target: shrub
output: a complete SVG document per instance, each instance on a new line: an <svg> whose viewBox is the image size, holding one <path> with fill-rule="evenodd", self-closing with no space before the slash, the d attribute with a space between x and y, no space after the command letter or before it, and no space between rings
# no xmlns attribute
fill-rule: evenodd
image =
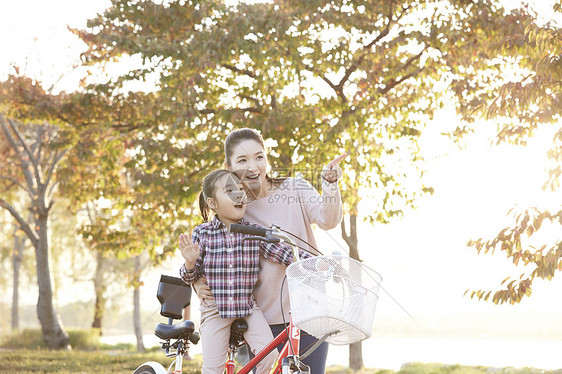
<svg viewBox="0 0 562 374"><path fill-rule="evenodd" d="M25 330L5 336L2 340L0 347L10 349L42 349L47 348L43 340L42 334L41 330L37 329L23 329Z"/></svg>
<svg viewBox="0 0 562 374"><path fill-rule="evenodd" d="M69 330L67 331L70 339L70 343L73 349L89 351L98 350L100 346L100 329L83 329Z"/></svg>
<svg viewBox="0 0 562 374"><path fill-rule="evenodd" d="M46 349L41 330L39 329L25 329L19 332L11 334L3 338L0 347L10 349ZM67 331L70 339L70 343L73 349L90 351L99 349L100 343L99 344L100 333L99 329L76 329Z"/></svg>

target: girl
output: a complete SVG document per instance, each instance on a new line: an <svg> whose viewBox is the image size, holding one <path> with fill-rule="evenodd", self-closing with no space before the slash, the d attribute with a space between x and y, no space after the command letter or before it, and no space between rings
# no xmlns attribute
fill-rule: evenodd
<svg viewBox="0 0 562 374"><path fill-rule="evenodd" d="M291 248L283 243L268 243L260 241L243 241L245 234L229 233L229 228L231 223L245 223L242 219L246 210L246 195L237 176L228 170L215 170L205 177L199 199L200 210L205 222L194 229L191 240L187 234L180 236L180 247L185 263L179 272L186 283L191 284L202 277L206 278L214 299L205 304L201 303L201 319L200 330L202 338L203 374L216 373L223 373L228 344L231 323L238 318L246 318L249 328L244 337L254 353L258 352L272 340L273 336L266 320L257 305L252 294L259 275L260 255L276 263L287 265L292 262ZM267 373L275 361L277 354L274 350L257 365L257 373ZM211 210L217 214L209 222L209 214ZM303 253L303 258L310 257Z"/></svg>

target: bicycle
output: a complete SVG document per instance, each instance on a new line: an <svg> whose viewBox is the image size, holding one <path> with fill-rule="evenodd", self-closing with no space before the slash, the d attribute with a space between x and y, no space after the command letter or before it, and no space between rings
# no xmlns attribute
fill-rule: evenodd
<svg viewBox="0 0 562 374"><path fill-rule="evenodd" d="M291 308L289 321L287 327L253 358L236 372L235 357L244 340L243 334L248 329L247 322L243 319L236 319L231 326L229 345L225 366L226 374L247 374L269 353L284 343L270 374L310 373L310 368L301 361L314 351L324 341L336 345L346 345L370 338L379 288L382 278L378 273L360 262L341 255L317 256L300 260L298 252L299 247L292 238L275 225L268 229L245 225L231 224L230 231L252 235L244 240L262 240L270 242L284 241L292 246L295 261L286 270ZM169 318L168 324L161 323L156 326L155 335L163 340L162 347L165 351L166 357L176 357L167 370L158 362L147 362L138 367L133 374L181 374L184 354L191 343L197 344L200 335L194 331L194 322L186 321L173 325L173 319L182 319L182 310L190 304L191 289L179 278L162 275L158 290L157 296L161 304L161 315ZM299 356L301 328L318 339L306 352Z"/></svg>

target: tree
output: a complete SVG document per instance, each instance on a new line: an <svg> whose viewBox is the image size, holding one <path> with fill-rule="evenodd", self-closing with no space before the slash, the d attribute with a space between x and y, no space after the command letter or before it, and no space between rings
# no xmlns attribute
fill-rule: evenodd
<svg viewBox="0 0 562 374"><path fill-rule="evenodd" d="M11 324L12 331L18 331L20 327L19 318L19 311L20 277L23 261L24 263L24 253L27 246L26 236L8 212L3 211L7 213L2 215L1 225L4 229L2 233L2 241L4 244L0 246L0 256L1 262L10 261L12 284ZM10 200L13 205L15 205L18 211L24 211L17 204L18 197L16 193ZM8 198L5 193L3 197Z"/></svg>
<svg viewBox="0 0 562 374"><path fill-rule="evenodd" d="M93 280L95 293L94 311L94 315L92 323L92 328L102 330L103 318L105 314L106 297L107 283L106 278L107 274L108 260L101 252L96 252L96 267Z"/></svg>
<svg viewBox="0 0 562 374"><path fill-rule="evenodd" d="M11 326L13 331L18 331L20 326L19 323L19 290L20 270L25 247L26 237L20 234L18 225L14 223L14 244L12 256L13 286L12 284L13 293L12 291Z"/></svg>
<svg viewBox="0 0 562 374"><path fill-rule="evenodd" d="M134 291L133 295L134 311L133 310L134 318L134 326L135 334L137 341L137 351L142 352L146 351L144 344L142 331L141 324L141 318L140 314L141 310L140 305L140 287L142 286L141 277L142 270L143 268L142 263L142 259L141 255L134 256L134 275L132 280Z"/></svg>
<svg viewBox="0 0 562 374"><path fill-rule="evenodd" d="M113 272L122 273L127 280L127 285L133 289L133 319L134 329L137 340L137 348L139 352L145 351L142 330L140 295L143 284L141 278L143 270L159 263L159 259L154 256L146 256L147 252L157 253L152 245L146 252L137 252L142 248L143 238L141 226L134 226L132 217L134 213L123 209L118 212L115 208L120 206L113 201L107 209L100 206L107 205L109 201L87 204L88 223L81 226L80 231L87 245L96 257L96 269L94 277L94 282L96 294L94 321L93 327L101 328L106 304L105 293L108 283L107 279L109 275L107 267L110 256L121 266L113 268Z"/></svg>
<svg viewBox="0 0 562 374"><path fill-rule="evenodd" d="M10 258L12 267L12 295L11 324L12 330L17 331L19 328L19 291L20 269L23 257L23 252L26 240L18 224L12 220L13 224L13 234L10 239L13 239L13 247L5 246L2 247L2 259ZM0 183L2 187L0 194L3 198L15 205L19 199L18 193L14 192L11 188L14 182L7 179L5 174L0 179L4 183ZM14 153L11 145L5 138L0 138L0 153L6 159L12 159ZM24 182L23 176L19 176L17 180L20 183ZM22 207L17 207L17 211L24 211ZM11 226L2 221L4 227ZM14 175L14 172L8 173Z"/></svg>
<svg viewBox="0 0 562 374"><path fill-rule="evenodd" d="M95 267L93 275L93 280L95 296L94 305L94 314L92 324L92 328L99 329L100 333L102 332L103 320L105 314L106 304L106 296L107 287L111 280L110 268L111 262L115 263L115 261L110 261L110 254L102 248L98 249L97 246L101 238L95 238L91 235L95 235L92 229L88 230L84 227L99 227L100 221L105 219L101 209L97 208L95 203L91 202L87 202L84 206L83 211L87 223L80 226L79 233L83 236L84 240L95 259ZM87 240L91 236L91 240Z"/></svg>
<svg viewBox="0 0 562 374"><path fill-rule="evenodd" d="M0 177L3 189L0 198L0 206L10 213L27 237L35 249L36 265L39 294L37 310L43 333L43 337L48 347L55 349L69 349L69 342L53 303L53 275L51 271L51 258L52 250L50 238L51 232L49 221L52 213L56 195L70 185L79 191L83 186L79 179L87 168L77 168L88 161L87 156L92 147L87 147L89 138L85 136L88 132L82 132L80 137L73 127L63 127L73 118L69 113L80 112L81 107L69 104L73 98L63 93L54 95L44 90L41 83L20 75L10 75L6 81L0 83L0 128L2 129L0 141L4 157ZM23 212L8 198L15 190L27 196L27 201L20 202L19 206L30 210L31 221L26 222ZM95 164L100 167L108 164L99 161ZM101 132L88 131L94 136ZM93 184L99 181L95 178L91 178ZM84 187L82 194L90 190ZM74 180L69 176L75 176Z"/></svg>
<svg viewBox="0 0 562 374"><path fill-rule="evenodd" d="M0 206L9 212L35 248L37 275L39 294L37 310L45 342L49 348L60 349L66 349L70 347L69 337L63 329L57 312L53 303L53 296L52 275L50 269L49 224L49 213L54 203L53 197L56 192L57 184L56 175L58 166L66 151L52 147L54 139L57 135L56 127L48 124L32 124L25 126L0 114L0 125L4 137L10 145L15 156L12 160L5 160L12 165L4 169L1 178L26 192L29 200L30 211L33 216L32 221L28 222L23 216L23 212L16 210L15 206L0 197ZM18 174L24 176L26 182L19 182Z"/></svg>
<svg viewBox="0 0 562 374"><path fill-rule="evenodd" d="M562 61L560 57L562 52L562 28L553 21L541 24L536 13L531 8L523 7L512 12L508 37L502 43L491 47L486 53L500 53L511 58L514 66L518 68L519 73L510 79L498 77L498 90L488 93L486 100L492 104L488 106L483 102L475 108L474 112L486 117L499 116L506 119L503 124L498 126L497 142L525 143L539 127L555 126L552 148L546 152L551 161L548 178L543 187L554 192L560 189L560 178L562 174L562 126L560 122L560 114L562 110ZM558 225L562 225L562 210L558 207L530 207L518 212L512 211L515 219L512 225L501 230L495 238L487 239L481 238L469 241L468 245L477 249L478 253L492 253L496 250L504 252L513 262L515 266L521 265L530 270L522 273L519 279L506 278L502 283L505 288L498 290L475 290L470 292L471 297L492 301L497 304L507 302L513 304L521 302L524 296L531 296L533 281L537 278L551 280L562 268L562 241L560 235L541 240L539 245L533 245L533 239L549 228L557 230ZM553 15L562 15L562 6L559 2L554 5ZM476 80L476 87L481 83Z"/></svg>
<svg viewBox="0 0 562 374"><path fill-rule="evenodd" d="M483 108L494 93L496 81L477 76L474 71L500 71L507 63L499 49L517 23L517 15L506 16L498 1L486 0L477 3L460 0L440 1L274 1L270 3L226 5L222 2L208 1L193 2L171 1L161 4L150 1L113 0L110 8L88 23L89 30L74 30L90 48L82 57L86 64L102 68L127 56L139 62L138 67L101 85L89 86L91 94L100 93L108 100L129 90L132 85L152 80L151 94L131 93L149 109L153 121L135 121L120 129L143 138L135 142L138 151L130 162L162 169L160 175L145 173L139 180L147 191L157 190L163 179L168 186L189 182L187 190L166 190L158 204L181 196L192 198L203 172L220 165L222 145L226 130L241 126L259 128L265 137L277 141L271 160L275 171L300 171L318 182L319 167L343 150L354 150L346 168L343 192L346 215L341 231L353 257L359 258L356 227L360 202L370 188L377 207L367 218L371 222L384 222L403 213L405 207L412 206L420 195L433 191L420 180L423 169L417 141L427 122L446 100L455 102L467 119ZM354 370L363 366L358 347L353 347L350 365ZM459 129L453 136L461 136L464 129Z"/></svg>
<svg viewBox="0 0 562 374"><path fill-rule="evenodd" d="M102 198L113 199L113 207L119 211L118 217L108 217L114 221L127 221L128 225L120 225L111 229L109 225L103 226L104 232L98 228L94 232L93 241L102 238L103 254L116 253L121 257L133 256L144 250L152 251L149 256L155 265L174 247L162 243L163 236L175 234L170 229L181 227L183 214L175 205L165 206L173 201L167 200L158 208L159 200L148 197L143 189L143 181L156 187L152 192L184 189L180 184L166 186L161 183L155 184L154 169L142 161L137 163L133 160L129 166L129 173L123 173L125 163L131 160L124 150L136 152L139 143L143 143L142 136L136 136L134 144L124 138L129 135L123 131L121 127L138 126L136 120L150 122L150 116L144 118L146 106L142 106L143 95L128 94L120 97L111 97L112 108L119 106L119 110L112 112L106 110L108 104L100 93L95 96L83 92L53 95L44 91L40 83L21 76L12 76L0 86L0 102L6 117L5 123L10 124L17 118L22 128L29 130L38 127L35 123L44 123L53 136L46 145L41 143L43 153L38 153L41 157L46 156L44 163L54 162L50 165L37 167L36 173L46 172L51 185L42 186L52 194L59 189L75 212L86 203ZM16 163L8 163L11 175L2 177L8 188L25 187L26 181L15 167ZM16 211L5 198L1 204L12 213ZM11 143L6 139L7 149L13 153ZM52 207L52 196L48 196L48 209ZM112 244L103 239L108 237L116 239ZM50 285L39 280L39 284L45 287ZM37 266L45 266L44 260ZM17 180L16 176L22 176L22 180ZM52 299L52 288L48 296ZM54 159L47 158L55 153ZM41 297L41 306L45 298ZM174 218L181 218L175 223ZM176 199L181 202L183 198Z"/></svg>
<svg viewBox="0 0 562 374"><path fill-rule="evenodd" d="M5 230L2 230L2 245L0 245L0 263L10 262L12 285L11 323L11 328L13 332L18 331L20 327L19 318L19 313L20 277L27 241L25 236L17 224L13 220L5 210L6 214L1 215L1 227ZM8 280L2 277L1 282L3 287ZM10 275L9 271L3 270L3 274Z"/></svg>

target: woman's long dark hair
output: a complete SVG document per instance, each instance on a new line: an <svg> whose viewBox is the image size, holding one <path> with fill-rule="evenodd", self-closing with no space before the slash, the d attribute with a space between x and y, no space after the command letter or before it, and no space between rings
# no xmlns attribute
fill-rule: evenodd
<svg viewBox="0 0 562 374"><path fill-rule="evenodd" d="M233 131L228 135L224 143L225 160L227 167L231 166L231 160L233 152L235 147L244 141L248 140L252 140L257 142L263 148L265 154L265 147L264 140L262 136L257 130L249 128L241 128ZM287 178L273 178L266 174L266 178L267 180L276 184L279 184Z"/></svg>
<svg viewBox="0 0 562 374"><path fill-rule="evenodd" d="M208 221L211 210L207 203L207 198L215 198L217 189L217 182L223 179L224 176L229 175L235 175L231 171L224 169L217 169L208 174L204 179L202 185L201 191L199 195L199 206L200 212L204 222Z"/></svg>

